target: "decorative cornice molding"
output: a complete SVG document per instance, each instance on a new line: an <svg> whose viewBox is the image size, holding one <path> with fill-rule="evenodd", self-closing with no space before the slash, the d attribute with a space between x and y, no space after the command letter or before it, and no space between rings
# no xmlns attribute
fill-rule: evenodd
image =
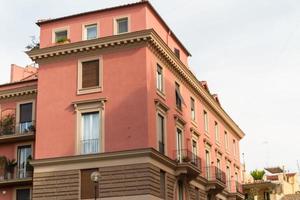
<svg viewBox="0 0 300 200"><path fill-rule="evenodd" d="M215 100L212 96L201 84L196 77L187 66L185 66L181 60L177 58L175 54L153 29L138 31L120 35L116 35L92 40L84 41L62 45L40 49L36 49L26 52L32 60L38 62L42 59L52 57L76 53L85 51L89 51L99 49L106 49L106 48L143 42L147 42L153 51L157 51L160 57L167 61L168 65L167 65L172 71L176 71L179 75L181 79L189 85L194 91L197 94L206 102L233 131L240 139L244 137L245 134L223 109Z"/></svg>
<svg viewBox="0 0 300 200"><path fill-rule="evenodd" d="M26 95L35 94L37 93L37 89L36 86L32 87L20 88L9 90L5 90L7 91L0 92L0 100L3 99L11 98L13 97L22 96Z"/></svg>

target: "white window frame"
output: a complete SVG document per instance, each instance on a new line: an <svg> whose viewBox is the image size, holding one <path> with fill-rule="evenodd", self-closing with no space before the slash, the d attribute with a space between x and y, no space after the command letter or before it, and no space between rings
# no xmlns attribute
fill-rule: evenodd
<svg viewBox="0 0 300 200"><path fill-rule="evenodd" d="M99 27L100 29L99 22L92 22L90 23L86 23L82 25L82 40L90 40L92 39L87 39L87 27L90 26L94 26L92 25L96 26L97 34L96 33L96 38L93 39L96 39L100 37L100 32Z"/></svg>
<svg viewBox="0 0 300 200"><path fill-rule="evenodd" d="M30 100L17 102L16 107L16 117L15 121L16 119L15 130L17 130L18 132L16 133L20 133L19 132L18 128L19 129L18 125L19 127L20 121L20 107L23 103L24 104L32 103L32 122L35 122L36 107L35 103L36 105L36 101L33 99ZM32 124L35 126L36 126L36 124Z"/></svg>
<svg viewBox="0 0 300 200"><path fill-rule="evenodd" d="M209 131L209 124L208 113L205 109L203 112L204 122L204 130L207 135Z"/></svg>
<svg viewBox="0 0 300 200"><path fill-rule="evenodd" d="M75 102L74 105L76 113L76 135L77 135L75 143L76 145L75 154L78 155L82 155L81 152L81 146L82 126L82 114L86 113L99 112L99 124L100 128L99 133L99 153L100 153L104 152L105 148L105 133L104 135L105 126L104 128L105 122L104 113L105 107L105 103L104 105L105 100L101 99L99 100L94 100L86 102L86 101L79 102Z"/></svg>
<svg viewBox="0 0 300 200"><path fill-rule="evenodd" d="M228 132L226 131L224 131L224 138L225 142L224 140L225 144L225 148L227 152L229 147L229 143Z"/></svg>
<svg viewBox="0 0 300 200"><path fill-rule="evenodd" d="M63 27L52 29L52 44L56 44L56 33L58 32L67 31L67 39L70 39L70 27L68 26L64 27Z"/></svg>
<svg viewBox="0 0 300 200"><path fill-rule="evenodd" d="M237 154L236 144L236 140L234 138L232 144L233 142L233 155L236 156Z"/></svg>
<svg viewBox="0 0 300 200"><path fill-rule="evenodd" d="M158 108L156 114L156 121L157 137L157 149L159 152L159 129L158 125L159 115L163 117L164 121L163 127L164 129L163 128L164 148L164 155L167 155L167 133L166 135L167 127L167 122L166 111L165 113L162 109Z"/></svg>
<svg viewBox="0 0 300 200"><path fill-rule="evenodd" d="M165 88L164 85L165 85L164 82L164 69L160 63L157 63L156 66L156 88L158 92L164 95ZM158 72L158 68L162 69L161 70L161 79L159 79ZM160 81L161 87L160 89L158 84Z"/></svg>
<svg viewBox="0 0 300 200"><path fill-rule="evenodd" d="M197 117L196 116L196 102L195 98L191 97L190 96L191 108L191 118L193 122L195 122ZM192 110L192 109L192 104L193 102L194 110Z"/></svg>
<svg viewBox="0 0 300 200"><path fill-rule="evenodd" d="M101 56L97 56L93 57L83 58L78 60L77 75L77 95L85 94L89 93L102 92L103 90L103 57ZM99 60L99 86L92 87L88 88L82 88L82 63L85 62L92 61L95 60Z"/></svg>
<svg viewBox="0 0 300 200"><path fill-rule="evenodd" d="M125 34L131 32L131 22L130 15L122 15L124 16L119 16L114 18L113 20L114 28L114 35L118 35ZM125 19L123 18L127 18L128 22L128 31L123 33L117 33L119 32L118 29L118 20Z"/></svg>
<svg viewBox="0 0 300 200"><path fill-rule="evenodd" d="M220 141L219 125L219 124L216 120L215 122L215 137L216 143L219 143Z"/></svg>

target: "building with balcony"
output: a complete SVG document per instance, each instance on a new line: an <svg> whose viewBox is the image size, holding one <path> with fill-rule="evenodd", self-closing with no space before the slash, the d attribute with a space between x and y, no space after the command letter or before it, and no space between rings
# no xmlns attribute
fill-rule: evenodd
<svg viewBox="0 0 300 200"><path fill-rule="evenodd" d="M30 66L23 68L12 64L11 69L11 80L9 84L0 85L0 199L30 199L32 187L32 182L33 168L29 163L34 157L35 131L35 119L36 114L35 110L36 104L37 82L37 68Z"/></svg>
<svg viewBox="0 0 300 200"><path fill-rule="evenodd" d="M128 199L150 200L167 199L188 200L211 199L244 199L240 186L241 172L239 142L245 134L223 109L217 95L211 94L206 81L199 81L189 68L188 62L189 52L149 2L144 0L135 3L57 18L37 21L40 28L40 45L27 52L28 56L39 65L38 73L36 101L35 137L33 159L30 163L34 167L32 194L32 199L91 199L98 198L107 200ZM96 183L90 180L90 176L95 171L100 172L100 181Z"/></svg>

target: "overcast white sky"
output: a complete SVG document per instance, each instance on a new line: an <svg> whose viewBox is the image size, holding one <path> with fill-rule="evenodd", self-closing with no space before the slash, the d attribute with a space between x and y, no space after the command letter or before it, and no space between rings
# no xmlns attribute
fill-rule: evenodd
<svg viewBox="0 0 300 200"><path fill-rule="evenodd" d="M247 135L241 143L241 152L244 152L248 170L267 166L284 165L291 170L297 170L297 158L300 162L300 77L300 0L191 0L187 1L177 0L168 1L152 0L151 2L172 29L193 55L190 61L192 69L200 80L207 80L212 93L218 93L222 104L225 109L239 125ZM125 0L54 0L28 0L24 1L10 0L0 0L0 24L2 24L0 34L0 84L9 81L10 64L26 65L32 63L23 52L32 35L38 36L38 28L35 24L37 19L61 16L128 3L133 1Z"/></svg>

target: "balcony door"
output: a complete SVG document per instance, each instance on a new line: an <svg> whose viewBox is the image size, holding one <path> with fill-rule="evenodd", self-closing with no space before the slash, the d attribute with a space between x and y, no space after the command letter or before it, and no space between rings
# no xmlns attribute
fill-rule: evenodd
<svg viewBox="0 0 300 200"><path fill-rule="evenodd" d="M30 131L33 125L32 120L32 112L33 104L31 103L27 103L23 104L20 104L19 110L20 108L19 119L19 133L24 134L22 133L26 133Z"/></svg>
<svg viewBox="0 0 300 200"><path fill-rule="evenodd" d="M192 143L192 161L194 164L198 164L197 161L198 152L197 141L196 142L193 138Z"/></svg>
<svg viewBox="0 0 300 200"><path fill-rule="evenodd" d="M99 143L100 139L100 116L99 112L93 112L89 113L83 113L81 116L81 128L82 126L81 135L81 154L88 154L99 153L100 145Z"/></svg>
<svg viewBox="0 0 300 200"><path fill-rule="evenodd" d="M29 177L29 176L32 172L31 167L29 164L29 160L33 159L32 158L32 150L30 145L25 145L27 146L22 146L18 147L17 154L17 165L18 169L17 172L18 178L25 178Z"/></svg>
<svg viewBox="0 0 300 200"><path fill-rule="evenodd" d="M209 180L211 178L210 163L211 162L210 159L210 153L207 149L205 152L206 164L206 176Z"/></svg>
<svg viewBox="0 0 300 200"><path fill-rule="evenodd" d="M159 152L163 154L165 154L165 137L164 139L165 135L165 120L164 116L159 113L158 114L157 124L158 134L158 140Z"/></svg>
<svg viewBox="0 0 300 200"><path fill-rule="evenodd" d="M181 129L179 128L177 128L176 133L177 131L176 135L177 139L176 151L177 149L176 153L177 151L177 160L180 162L182 162L183 154L182 148L183 146L183 133Z"/></svg>

